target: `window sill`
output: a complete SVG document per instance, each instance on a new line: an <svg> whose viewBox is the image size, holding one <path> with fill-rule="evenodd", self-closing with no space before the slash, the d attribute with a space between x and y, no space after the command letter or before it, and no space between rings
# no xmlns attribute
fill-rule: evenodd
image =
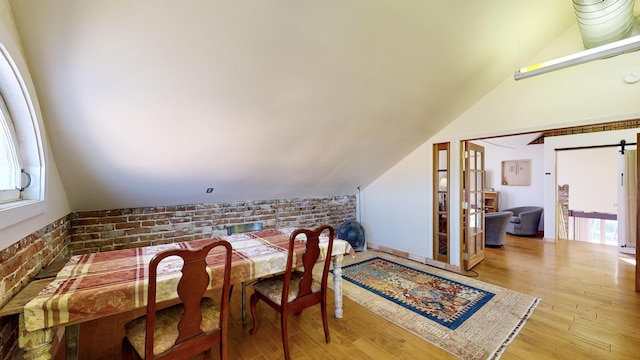
<svg viewBox="0 0 640 360"><path fill-rule="evenodd" d="M46 208L46 204L45 201L39 200L24 200L8 203L0 204L0 229L3 229L36 216L45 212Z"/></svg>

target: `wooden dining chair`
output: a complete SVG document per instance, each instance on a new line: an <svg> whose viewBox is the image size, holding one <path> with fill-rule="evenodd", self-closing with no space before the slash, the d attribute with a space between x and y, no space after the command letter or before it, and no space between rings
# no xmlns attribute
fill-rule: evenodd
<svg viewBox="0 0 640 360"><path fill-rule="evenodd" d="M251 297L250 305L254 326L249 333L254 334L258 331L257 303L262 300L281 314L281 328L283 348L286 360L290 360L287 330L287 319L290 314L300 315L304 309L320 303L325 337L326 342L329 343L330 339L327 317L327 282L334 238L334 229L330 226L323 226L314 230L302 229L297 229L290 235L286 269L284 274L261 280L254 284L254 292ZM319 245L320 236L324 231L328 231L328 246L325 259L322 265L322 275L320 283L313 278L313 268L320 258L321 252ZM302 267L294 263L294 245L303 239L297 237L302 234L306 235L306 247L302 257Z"/></svg>
<svg viewBox="0 0 640 360"><path fill-rule="evenodd" d="M238 233L243 233L255 231L263 231L263 222L256 222L254 223L246 223L240 224L230 225L226 227L227 231L227 235L230 235ZM242 306L242 323L246 325L246 289L247 285L246 281L241 283L242 288L241 290L242 294L242 298L241 302ZM232 283L230 290L230 295L229 301L231 301L231 297L234 287Z"/></svg>
<svg viewBox="0 0 640 360"><path fill-rule="evenodd" d="M156 254L151 260L149 266L148 303L145 316L133 320L125 325L125 337L122 343L122 359L185 359L203 353L210 359L212 347L220 344L220 359L227 360L227 339L228 303L232 248L229 242L220 239L198 249L171 249ZM162 310L158 310L156 301L158 265L164 258L175 256L183 258L182 275L176 290L182 303ZM207 270L206 257L213 248L224 247L224 267L222 272L223 284L219 307L217 307L213 299L204 296L207 288L212 281Z"/></svg>

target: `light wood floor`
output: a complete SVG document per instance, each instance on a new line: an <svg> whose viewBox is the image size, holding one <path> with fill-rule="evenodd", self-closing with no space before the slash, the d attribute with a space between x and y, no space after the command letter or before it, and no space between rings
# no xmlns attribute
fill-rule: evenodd
<svg viewBox="0 0 640 360"><path fill-rule="evenodd" d="M615 247L570 241L561 241L556 244L530 238L509 237L504 248L487 250L486 259L475 267L479 280L539 297L543 299L516 339L508 348L501 359L640 359L640 294L634 291L635 257L617 253ZM294 316L288 321L292 359L456 359L453 356L379 317L345 298L343 319L330 318L331 343L325 344L323 335L319 309L307 310L299 317ZM259 307L260 331L255 335L248 335L252 324L250 315L246 327L241 325L239 291L234 291L231 307L229 338L229 360L283 359L278 315L266 306ZM80 359L118 359L123 318L113 317L84 324L80 327ZM332 299L328 308L333 312Z"/></svg>

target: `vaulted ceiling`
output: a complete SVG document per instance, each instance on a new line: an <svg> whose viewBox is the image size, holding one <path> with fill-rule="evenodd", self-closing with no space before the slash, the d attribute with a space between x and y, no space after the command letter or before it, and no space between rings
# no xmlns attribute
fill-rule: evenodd
<svg viewBox="0 0 640 360"><path fill-rule="evenodd" d="M72 210L89 210L241 200L353 194L358 186L366 186L475 103L576 22L571 1L546 0L356 1L224 1L112 0L108 1L64 0L10 0L12 12L36 88L49 140Z"/></svg>

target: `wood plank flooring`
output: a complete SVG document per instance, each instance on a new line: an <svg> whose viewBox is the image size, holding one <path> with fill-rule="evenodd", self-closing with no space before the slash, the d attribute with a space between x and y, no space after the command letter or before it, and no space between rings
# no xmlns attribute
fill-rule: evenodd
<svg viewBox="0 0 640 360"><path fill-rule="evenodd" d="M619 254L614 247L573 241L544 242L539 239L508 236L505 247L486 250L486 259L474 268L479 280L542 298L541 302L514 342L509 347L501 359L640 359L640 293L635 293L635 260L632 256ZM325 344L318 307L305 311L300 317L292 316L289 320L289 328L291 355L293 359L456 359L451 355L344 298L344 319L330 318L331 343ZM259 307L260 329L256 335L248 335L253 322L248 315L248 324L243 327L241 321L239 291L234 291L231 307L229 335L229 360L274 360L283 358L278 315L266 306ZM128 319L117 316L80 325L79 359L118 359L123 324ZM333 298L331 293L329 308L333 314Z"/></svg>

